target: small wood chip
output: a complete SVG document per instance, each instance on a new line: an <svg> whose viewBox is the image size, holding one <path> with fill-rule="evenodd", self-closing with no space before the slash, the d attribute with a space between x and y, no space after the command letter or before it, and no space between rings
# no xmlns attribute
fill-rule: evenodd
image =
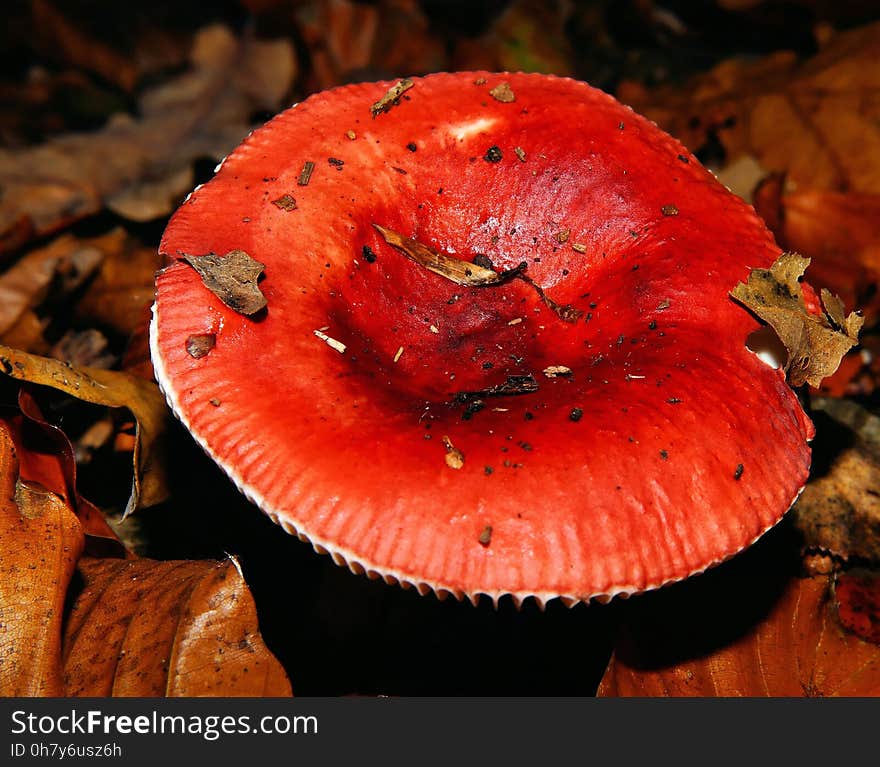
<svg viewBox="0 0 880 767"><path fill-rule="evenodd" d="M664 216L674 216L678 215L679 211L675 205L670 204L662 206L661 211Z"/></svg>
<svg viewBox="0 0 880 767"><path fill-rule="evenodd" d="M462 468L464 464L464 455L459 449L455 448L448 436L444 435L441 439L446 450L445 460L447 465L451 468L457 470Z"/></svg>
<svg viewBox="0 0 880 767"><path fill-rule="evenodd" d="M329 336L320 330L313 330L314 335L326 343L326 344L340 353L344 353L347 347L345 344Z"/></svg>
<svg viewBox="0 0 880 767"><path fill-rule="evenodd" d="M209 400L209 404L210 404L215 407L219 407L222 404L220 400L216 398L213 398Z"/></svg>
<svg viewBox="0 0 880 767"><path fill-rule="evenodd" d="M186 351L193 358L198 359L207 356L214 347L216 342L216 336L212 333L207 334L194 334L189 336L186 341Z"/></svg>
<svg viewBox="0 0 880 767"><path fill-rule="evenodd" d="M315 164L313 161L305 161L297 182L299 186L305 186L309 183Z"/></svg>
<svg viewBox="0 0 880 767"><path fill-rule="evenodd" d="M565 229L558 232L555 236L556 240L561 244L567 242L570 236L570 229Z"/></svg>
<svg viewBox="0 0 880 767"><path fill-rule="evenodd" d="M486 82L486 78L482 77L478 78L473 81L474 85L479 86L484 85Z"/></svg>
<svg viewBox="0 0 880 767"><path fill-rule="evenodd" d="M289 194L284 194L284 195L272 201L273 204L282 210L289 212L297 208L297 203L294 197Z"/></svg>
<svg viewBox="0 0 880 767"><path fill-rule="evenodd" d="M393 358L393 363L397 363L404 351L404 347L400 346L395 354Z"/></svg>
<svg viewBox="0 0 880 767"><path fill-rule="evenodd" d="M393 107L397 105L401 96L408 90L414 86L413 81L407 78L404 78L390 88L378 101L371 105L370 109L373 119L383 112L387 112Z"/></svg>
<svg viewBox="0 0 880 767"><path fill-rule="evenodd" d="M510 103L515 101L515 95L508 82L503 82L498 85L489 91L490 95L496 100L503 103Z"/></svg>
<svg viewBox="0 0 880 767"><path fill-rule="evenodd" d="M438 328L433 324L429 326L430 331L435 334L439 334L439 328Z"/></svg>
<svg viewBox="0 0 880 767"><path fill-rule="evenodd" d="M491 541L492 533L493 529L492 526L487 525L482 530L478 539L479 543L484 547L488 547Z"/></svg>
<svg viewBox="0 0 880 767"><path fill-rule="evenodd" d="M352 141L356 139L356 134L354 130L348 129L345 134L348 139Z"/></svg>
<svg viewBox="0 0 880 767"><path fill-rule="evenodd" d="M519 317L520 318L515 318L511 320L507 323L509 327L510 326L514 326L519 324L523 322L523 318Z"/></svg>
<svg viewBox="0 0 880 767"><path fill-rule="evenodd" d="M572 376L572 371L569 367L561 365L552 365L554 366L549 366L542 371L549 378Z"/></svg>
<svg viewBox="0 0 880 767"><path fill-rule="evenodd" d="M587 249L587 245L580 243L573 243L571 247L577 252L582 254L586 253Z"/></svg>
<svg viewBox="0 0 880 767"><path fill-rule="evenodd" d="M669 299L664 299L658 304L657 309L657 310L661 311L669 308L671 304L671 303Z"/></svg>
<svg viewBox="0 0 880 767"><path fill-rule="evenodd" d="M182 258L197 271L206 287L226 305L235 311L247 316L253 315L268 304L257 284L265 265L257 261L241 250L232 250L221 256L213 253L201 256L182 254Z"/></svg>
<svg viewBox="0 0 880 767"><path fill-rule="evenodd" d="M514 153L523 164L526 160L526 153L521 147L517 146L514 149Z"/></svg>

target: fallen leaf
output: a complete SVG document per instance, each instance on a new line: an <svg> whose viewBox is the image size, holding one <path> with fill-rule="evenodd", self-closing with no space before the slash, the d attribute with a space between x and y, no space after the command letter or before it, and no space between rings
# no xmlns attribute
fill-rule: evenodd
<svg viewBox="0 0 880 767"><path fill-rule="evenodd" d="M113 536L106 524L101 527L71 486L75 480L70 444L59 430L39 420L32 401L23 396L22 415L7 413L0 420L0 695L69 697L77 695L258 696L291 695L290 684L281 665L269 652L259 632L255 604L236 561L168 561L122 558L118 542L108 557L80 556L91 534Z"/></svg>
<svg viewBox="0 0 880 767"><path fill-rule="evenodd" d="M678 648L672 646L671 639L683 639L680 632L691 631L704 639L713 632L706 622L712 620L693 603L689 615L667 614L664 625L657 622L660 616L654 614L651 621L629 627L627 639L619 646L599 687L599 696L801 697L872 696L880 695L880 648L846 631L838 621L831 593L832 580L829 576L792 578L769 610L752 625L744 626L740 634L715 647L710 641L699 656L684 649L693 646L694 638L684 640ZM681 617L684 624L670 630L665 627Z"/></svg>
<svg viewBox="0 0 880 767"><path fill-rule="evenodd" d="M211 254L198 256L185 254L181 257L197 271L206 287L224 303L235 311L248 316L252 315L265 308L267 302L258 285L259 278L265 266L241 250L233 250L222 256Z"/></svg>
<svg viewBox="0 0 880 767"><path fill-rule="evenodd" d="M843 316L842 307L826 292L822 295L826 301L824 315L811 312L805 304L799 280L811 261L794 253L783 253L769 269L753 269L746 284L740 283L731 291L731 295L773 328L789 354L785 367L791 386L799 386L805 382L817 387L821 380L835 371L844 355L858 342L858 335L865 318L853 312L847 317ZM828 308L830 303L832 313L840 315L836 323Z"/></svg>
<svg viewBox="0 0 880 767"><path fill-rule="evenodd" d="M811 402L817 427L812 476L791 512L792 522L801 533L807 549L830 553L843 560L880 562L880 432L880 419L853 401L814 397Z"/></svg>
<svg viewBox="0 0 880 767"><path fill-rule="evenodd" d="M78 568L85 584L70 609L64 632L63 674L65 694L72 697L130 696L137 697L160 696L188 697L207 696L291 696L291 687L284 670L265 645L259 631L255 605L236 561L158 561L143 559L129 561L83 558Z"/></svg>
<svg viewBox="0 0 880 767"><path fill-rule="evenodd" d="M366 4L349 0L318 0L300 5L295 11L298 31L308 49L311 65L307 84L309 90L322 90L353 81L388 79L397 76L443 71L449 69L444 42L434 34L419 3L414 0L383 0L375 4Z"/></svg>
<svg viewBox="0 0 880 767"><path fill-rule="evenodd" d="M84 544L82 527L72 510L63 499L38 483L21 479L12 425L5 419L0 419L0 567L0 696L62 696L64 692L60 663L62 622L65 594Z"/></svg>
<svg viewBox="0 0 880 767"><path fill-rule="evenodd" d="M880 41L880 22L834 34L813 58L801 63L793 52L777 52L761 60L731 59L692 79L683 87L667 86L649 89L634 83L622 83L617 93L620 99L656 122L687 145L698 156L721 152L729 161L748 154L768 170L785 173L796 186L839 191L880 192L880 104L875 96L880 80L880 70L876 65Z"/></svg>
<svg viewBox="0 0 880 767"><path fill-rule="evenodd" d="M167 497L164 458L164 443L169 414L164 398L154 383L127 373L93 368L76 369L57 360L33 355L0 345L0 365L6 374L19 380L52 387L84 401L106 406L128 408L137 420L136 440L133 457L134 465L132 492L125 511L125 517L137 509L157 504Z"/></svg>
<svg viewBox="0 0 880 767"><path fill-rule="evenodd" d="M103 128L92 133L66 135L25 151L0 151L0 183L5 191L0 203L0 252L9 251L35 237L39 237L100 210L105 204L133 220L147 220L171 211L190 186L188 174L184 172L198 156L221 158L249 132L252 112L261 109L276 111L292 82L296 68L292 46L288 41L258 42L248 38L238 39L227 29L219 25L202 29L196 36L192 51L190 72L145 92L139 101L139 119L119 114ZM151 185L153 196L144 201L144 184Z"/></svg>
<svg viewBox="0 0 880 767"><path fill-rule="evenodd" d="M55 294L68 294L77 288L98 269L104 256L100 243L79 240L67 233L47 245L25 254L0 276L0 336L9 331L27 310L35 308L46 299L51 288Z"/></svg>
<svg viewBox="0 0 880 767"><path fill-rule="evenodd" d="M849 192L844 193L814 189L792 189L783 177L775 175L764 180L757 189L754 202L757 211L767 223L782 248L800 253L811 260L811 280L827 287L849 305L859 306L866 318L866 325L870 326L880 313L880 194Z"/></svg>
<svg viewBox="0 0 880 767"><path fill-rule="evenodd" d="M880 648L850 633L838 621L833 589L834 575L813 567L822 574L800 577L806 562L800 558L799 540L785 520L754 545L727 563L677 584L637 596L618 606L619 631L612 660L599 687L600 696L874 696L880 694Z"/></svg>
<svg viewBox="0 0 880 767"><path fill-rule="evenodd" d="M495 19L487 33L479 38L471 39L465 38L458 41L453 55L454 69L481 69L498 72L509 71L539 72L562 75L574 75L574 57L566 26L570 18L572 9L564 3L548 3L537 0L516 0L507 6L502 14Z"/></svg>
<svg viewBox="0 0 880 767"><path fill-rule="evenodd" d="M148 307L153 302L155 275L164 262L156 247L149 247L120 229L113 232L118 238L101 249L104 257L93 279L89 282L74 309L74 315L78 324L109 328L126 339L139 328L144 316L144 307Z"/></svg>
<svg viewBox="0 0 880 767"><path fill-rule="evenodd" d="M420 266L451 281L457 285L473 287L496 284L502 282L502 274L470 262L442 253L419 242L377 224L372 224L388 244Z"/></svg>
<svg viewBox="0 0 880 767"><path fill-rule="evenodd" d="M93 367L105 369L111 368L116 363L116 357L109 350L109 342L104 334L93 328L81 331L69 330L54 344L51 350L51 356L74 367Z"/></svg>
<svg viewBox="0 0 880 767"><path fill-rule="evenodd" d="M875 644L880 644L880 575L868 569L854 569L840 574L835 580L834 593L838 618L842 626L859 637Z"/></svg>

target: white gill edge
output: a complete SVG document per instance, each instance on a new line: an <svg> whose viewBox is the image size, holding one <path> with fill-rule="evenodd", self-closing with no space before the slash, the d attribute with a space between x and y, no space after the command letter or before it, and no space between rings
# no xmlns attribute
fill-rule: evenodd
<svg viewBox="0 0 880 767"><path fill-rule="evenodd" d="M432 592L442 600L451 594L459 601L466 597L476 605L481 595L488 596L497 608L501 597L510 596L518 609L528 598L533 598L542 610L550 600L559 599L568 607L593 601L605 603L616 597L625 598L640 592L654 590L698 574L732 557L735 553L718 559L681 577L672 578L647 586L621 585L601 594L559 594L552 592L510 591L466 591L453 585L420 580L398 570L389 569L361 557L354 551L339 547L331 541L309 534L304 527L299 527L279 510L272 508L260 492L245 483L234 467L227 465L201 436L193 430L179 403L178 394L167 374L158 347L158 306L154 302L150 327L150 344L152 360L157 381L171 409L199 445L227 474L243 494L286 532L311 545L317 553L330 555L336 565L347 567L354 574L365 574L371 579L381 578L388 584L397 584L406 589L412 587L422 595ZM749 547L777 523L773 523L759 532L744 548ZM793 506L804 489L804 484L796 493L789 506Z"/></svg>

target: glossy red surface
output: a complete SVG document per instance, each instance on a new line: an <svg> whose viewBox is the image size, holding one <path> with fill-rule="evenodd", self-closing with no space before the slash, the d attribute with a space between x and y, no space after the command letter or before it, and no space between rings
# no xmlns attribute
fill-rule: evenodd
<svg viewBox="0 0 880 767"><path fill-rule="evenodd" d="M579 599L647 589L687 576L734 554L779 520L807 479L812 427L780 372L766 367L744 344L758 323L727 294L753 267L767 267L780 252L754 211L716 182L680 144L615 100L581 82L536 75L470 73L419 78L395 108L372 119L369 108L392 83L355 85L313 96L250 136L172 218L161 247L170 257L242 249L264 264L268 311L252 320L227 309L202 284L196 272L179 260L159 275L152 344L161 385L191 432L259 505L279 522L359 568L442 592ZM384 243L373 222L464 260L484 253L499 271L527 262L526 273L558 304L570 304L584 314L575 322L563 322L524 281L466 289L422 268ZM485 408L467 417L460 397L530 373L540 386L534 394L482 398ZM186 354L187 337L215 332L217 346L200 360ZM465 456L460 470L447 466L444 436ZM509 81L516 101L498 103L488 90ZM569 367L572 376L548 378L541 371L554 364ZM313 334L320 330L347 347L341 354ZM316 164L307 187L296 183L306 161ZM285 210L271 202L289 193L297 209Z"/></svg>

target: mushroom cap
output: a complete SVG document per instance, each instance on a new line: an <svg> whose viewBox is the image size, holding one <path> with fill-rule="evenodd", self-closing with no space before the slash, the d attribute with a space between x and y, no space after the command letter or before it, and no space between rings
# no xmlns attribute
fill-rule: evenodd
<svg viewBox="0 0 880 767"><path fill-rule="evenodd" d="M158 275L151 339L156 375L175 413L242 490L277 523L353 570L445 595L577 602L643 591L696 573L735 554L780 520L807 479L813 428L781 372L764 365L745 343L759 323L727 294L753 268L770 266L780 251L752 209L716 181L681 144L609 96L581 82L546 75L472 72L418 77L397 102L373 117L370 109L394 83L357 84L313 95L254 132L176 212L163 237L161 251L176 260ZM229 308L210 291L183 256L220 254L241 249L266 266L260 287L269 305L250 318ZM521 278L483 287L462 287L414 262L385 242L374 223L466 262L485 255L498 273L526 262L525 273L549 299ZM500 394L517 376L533 376L536 392ZM214 336L212 349L195 355L187 347L191 337ZM489 91L506 82L515 100L498 100ZM575 320L566 321L552 303L574 307ZM315 164L306 185L300 184L306 162Z"/></svg>

